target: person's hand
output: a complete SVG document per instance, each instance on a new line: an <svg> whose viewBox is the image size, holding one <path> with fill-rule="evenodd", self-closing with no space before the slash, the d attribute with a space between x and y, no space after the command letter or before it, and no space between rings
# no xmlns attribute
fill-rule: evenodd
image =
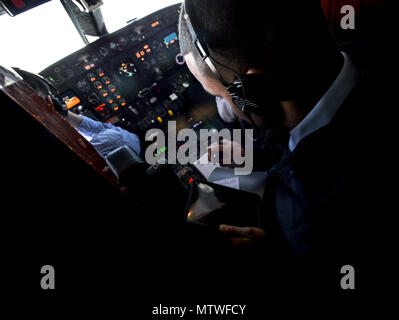
<svg viewBox="0 0 399 320"><path fill-rule="evenodd" d="M237 165L234 161L236 159L241 159L244 155L244 150L240 144L236 142L227 140L223 140L221 143L217 143L211 144L208 148L208 160L213 163L218 163L222 166L227 166L225 167ZM220 157L218 159L217 153Z"/></svg>
<svg viewBox="0 0 399 320"><path fill-rule="evenodd" d="M253 227L240 227L223 224L219 226L219 230L228 237L229 241L234 245L238 246L252 244L257 242L263 239L265 235L265 231L259 228Z"/></svg>

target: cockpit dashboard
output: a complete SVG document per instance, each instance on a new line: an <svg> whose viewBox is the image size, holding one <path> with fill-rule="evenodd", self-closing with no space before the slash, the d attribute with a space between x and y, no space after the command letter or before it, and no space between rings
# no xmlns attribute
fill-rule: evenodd
<svg viewBox="0 0 399 320"><path fill-rule="evenodd" d="M215 111L213 98L206 94L199 83L190 73L180 52L177 25L180 5L176 4L160 10L139 20L135 20L122 29L101 38L43 70L40 74L52 83L57 88L70 111L87 116L93 119L120 126L141 136L150 128L163 128L169 120L176 120L184 127L195 125L201 119L194 116L199 113L193 110L193 104L200 105L206 109Z"/></svg>

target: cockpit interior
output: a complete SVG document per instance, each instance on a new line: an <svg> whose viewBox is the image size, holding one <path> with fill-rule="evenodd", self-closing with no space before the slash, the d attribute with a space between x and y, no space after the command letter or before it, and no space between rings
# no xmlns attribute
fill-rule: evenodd
<svg viewBox="0 0 399 320"><path fill-rule="evenodd" d="M211 137L200 133L240 130L244 132L250 126L236 119L228 122L219 111L218 99L206 90L189 69L180 48L178 23L183 4L175 1L45 0L0 0L0 28L3 40L0 55L0 96L3 109L2 140L3 181L6 191L2 212L15 238L23 239L14 252L40 264L45 260L66 272L58 287L69 288L67 279L79 277L79 265L90 274L82 288L113 287L109 273L125 274L128 285L132 291L138 278L145 277L149 284L141 287L143 297L155 297L154 301L163 300L180 276L184 276L179 297L184 297L186 292L198 296L197 287L217 296L218 289L212 293L211 286L220 281L230 296L244 298L244 294L234 294L232 276L242 280L236 287L245 292L245 283L255 283L263 273L263 258L250 256L260 250L256 245L250 249L234 248L218 229L221 224L257 228L265 223L262 213L268 205L263 197L267 173L258 171L238 177L231 168L202 166L200 159L209 156L207 147L212 143ZM352 41L368 43L369 57L379 51L373 45L378 36L372 26L373 12L380 12L389 1L348 1L356 11L356 28L342 29L341 1L323 0L322 5L332 31L340 43ZM104 147L65 118L70 113L85 120L89 130L95 123L105 129L117 128L138 138L137 150L120 141L116 145ZM190 162L173 161L170 157L181 153L181 149L195 153L195 159ZM296 274L283 280L274 278L273 283L302 283L297 275L310 270L298 267ZM176 139L176 134L185 130L195 133L193 140ZM286 259L282 268L276 266L274 270L288 270L292 260ZM157 135L165 135L161 148L158 144ZM154 268L150 276L144 275L150 266ZM151 153L152 163L146 161L147 153ZM131 271L131 258L137 271Z"/></svg>

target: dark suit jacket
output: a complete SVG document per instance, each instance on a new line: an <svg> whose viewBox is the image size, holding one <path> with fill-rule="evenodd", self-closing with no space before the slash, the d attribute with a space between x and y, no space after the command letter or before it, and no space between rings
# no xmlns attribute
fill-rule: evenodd
<svg viewBox="0 0 399 320"><path fill-rule="evenodd" d="M353 90L330 123L304 138L291 153L288 149L288 133L283 130L269 134L263 152L263 159L269 159L269 163L265 162L269 170L265 193L265 208L263 224L269 241L276 250L302 255L351 256L365 244L363 222L368 221L368 213L366 209L370 200L370 192L374 187L371 177L371 170L369 166L370 142L368 135L372 126L367 118L367 104L361 85ZM270 159L279 159L270 167Z"/></svg>

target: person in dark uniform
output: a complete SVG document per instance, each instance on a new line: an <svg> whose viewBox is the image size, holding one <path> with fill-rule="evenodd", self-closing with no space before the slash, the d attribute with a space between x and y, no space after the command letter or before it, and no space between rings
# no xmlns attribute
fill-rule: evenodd
<svg viewBox="0 0 399 320"><path fill-rule="evenodd" d="M232 0L210 1L187 0L181 11L179 26L180 46L189 69L209 93L224 99L238 117L252 124L261 135L257 142L257 152L255 156L255 166L268 172L264 198L265 208L262 228L221 225L219 229L237 244L263 242L273 250L283 253L305 256L322 254L330 256L351 254L363 243L361 221L365 219L366 212L362 211L361 205L368 187L363 170L365 166L364 145L368 131L363 117L367 112L367 99L362 91L362 70L350 53L338 47L331 33L319 1L272 1L250 4ZM264 110L263 115L252 113L249 118L233 100L231 94L220 78L230 85L238 76L255 79L249 85L257 104ZM198 37L206 45L219 78L195 47L187 20L187 15L191 20ZM232 143L223 144L211 146L211 152L224 152Z"/></svg>

